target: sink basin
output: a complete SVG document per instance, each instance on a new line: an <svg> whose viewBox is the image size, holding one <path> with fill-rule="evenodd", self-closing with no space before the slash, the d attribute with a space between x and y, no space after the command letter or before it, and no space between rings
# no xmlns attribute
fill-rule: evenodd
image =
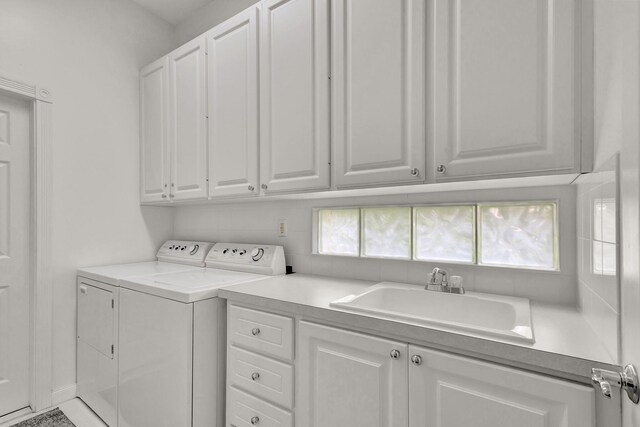
<svg viewBox="0 0 640 427"><path fill-rule="evenodd" d="M530 310L530 303L528 299L471 292L461 295L429 291L420 286L383 282L369 288L361 294L347 296L331 303L332 307L355 312L378 315L395 320L476 333L482 335L488 335L504 339L534 342Z"/></svg>

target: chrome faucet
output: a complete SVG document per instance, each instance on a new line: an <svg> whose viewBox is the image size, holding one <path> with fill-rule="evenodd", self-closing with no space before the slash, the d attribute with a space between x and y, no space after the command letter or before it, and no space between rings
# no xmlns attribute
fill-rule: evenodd
<svg viewBox="0 0 640 427"><path fill-rule="evenodd" d="M430 281L425 286L425 290L458 294L463 294L466 292L462 286L450 286L448 279L448 272L437 267L432 270ZM461 282L461 278L457 277L458 284Z"/></svg>

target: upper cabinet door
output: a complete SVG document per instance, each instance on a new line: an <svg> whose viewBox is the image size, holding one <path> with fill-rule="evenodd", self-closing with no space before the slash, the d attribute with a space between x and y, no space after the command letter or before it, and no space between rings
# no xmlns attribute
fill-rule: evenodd
<svg viewBox="0 0 640 427"><path fill-rule="evenodd" d="M296 360L296 386L295 390L296 412L296 425L308 427L328 427L339 426L360 427L383 426L408 427L408 371L407 344L302 321L298 329L298 356Z"/></svg>
<svg viewBox="0 0 640 427"><path fill-rule="evenodd" d="M579 171L580 133L576 121L579 81L576 30L577 4L575 0L552 1L548 0L435 0L432 21L435 31L432 63L434 68L430 91L433 95L433 117L429 138L435 142L436 180L459 178L501 176L522 173L536 174Z"/></svg>
<svg viewBox="0 0 640 427"><path fill-rule="evenodd" d="M171 196L176 200L207 198L206 102L206 66L205 37L199 37L180 47L169 55L169 76L170 80L169 113L169 140L172 152L171 185Z"/></svg>
<svg viewBox="0 0 640 427"><path fill-rule="evenodd" d="M262 3L262 21L260 39L261 149L261 180L263 189L267 192L275 192L328 189L330 184L329 109L329 67L328 0L267 0Z"/></svg>
<svg viewBox="0 0 640 427"><path fill-rule="evenodd" d="M332 119L334 183L337 187L419 182L424 181L425 156L425 61L426 19L425 0L332 0Z"/></svg>
<svg viewBox="0 0 640 427"><path fill-rule="evenodd" d="M142 69L140 73L140 116L141 172L140 176L141 202L152 202L168 200L169 171L170 169L167 138L168 58L164 57Z"/></svg>
<svg viewBox="0 0 640 427"><path fill-rule="evenodd" d="M510 426L527 427L595 427L595 404L593 388L501 366L410 345L409 393L410 427L459 427L463 426L486 427L506 427Z"/></svg>
<svg viewBox="0 0 640 427"><path fill-rule="evenodd" d="M207 45L208 99L209 117L208 121L209 157L209 193L210 197L258 194L258 36L257 32L259 8L250 8L219 25L206 34Z"/></svg>

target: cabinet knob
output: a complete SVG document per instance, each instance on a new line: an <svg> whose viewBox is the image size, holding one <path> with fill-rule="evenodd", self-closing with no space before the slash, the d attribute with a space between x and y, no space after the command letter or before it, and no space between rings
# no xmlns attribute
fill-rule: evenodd
<svg viewBox="0 0 640 427"><path fill-rule="evenodd" d="M255 336L259 335L261 331L260 330L259 328L253 328L251 332L253 336Z"/></svg>
<svg viewBox="0 0 640 427"><path fill-rule="evenodd" d="M414 355L411 357L411 361L414 365L419 366L422 364L422 357L419 355Z"/></svg>
<svg viewBox="0 0 640 427"><path fill-rule="evenodd" d="M252 425L254 425L258 424L260 420L258 416L253 416L255 417L252 417L250 421Z"/></svg>
<svg viewBox="0 0 640 427"><path fill-rule="evenodd" d="M414 176L419 176L419 169L417 168L412 168L410 171L411 175Z"/></svg>
<svg viewBox="0 0 640 427"><path fill-rule="evenodd" d="M446 172L446 166L441 164L441 165L438 166L436 170L437 170L437 172L441 174L445 174Z"/></svg>
<svg viewBox="0 0 640 427"><path fill-rule="evenodd" d="M395 349L393 349L392 351L391 349L390 355L391 359L397 360L398 359L399 359L401 354L399 350Z"/></svg>
<svg viewBox="0 0 640 427"><path fill-rule="evenodd" d="M249 185L248 188L249 191L254 191L255 188L253 187L255 186Z"/></svg>
<svg viewBox="0 0 640 427"><path fill-rule="evenodd" d="M259 372L255 372L251 374L251 378L253 381L257 381L260 377L260 376Z"/></svg>
<svg viewBox="0 0 640 427"><path fill-rule="evenodd" d="M261 188L264 190L267 190L268 189L268 185L266 184L261 184Z"/></svg>

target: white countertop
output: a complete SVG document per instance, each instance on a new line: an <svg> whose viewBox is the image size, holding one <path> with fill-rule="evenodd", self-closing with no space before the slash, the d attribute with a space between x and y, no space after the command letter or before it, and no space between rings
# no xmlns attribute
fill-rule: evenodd
<svg viewBox="0 0 640 427"><path fill-rule="evenodd" d="M392 338L405 339L410 342L483 358L586 382L590 376L591 367L616 365L615 361L577 310L562 306L554 306L531 303L531 312L535 343L510 341L436 327L427 327L381 316L358 314L329 306L331 302L348 295L361 293L376 282L297 274L285 276L279 276L260 281L234 285L221 289L218 296L237 302L289 313L309 319L324 321Z"/></svg>

